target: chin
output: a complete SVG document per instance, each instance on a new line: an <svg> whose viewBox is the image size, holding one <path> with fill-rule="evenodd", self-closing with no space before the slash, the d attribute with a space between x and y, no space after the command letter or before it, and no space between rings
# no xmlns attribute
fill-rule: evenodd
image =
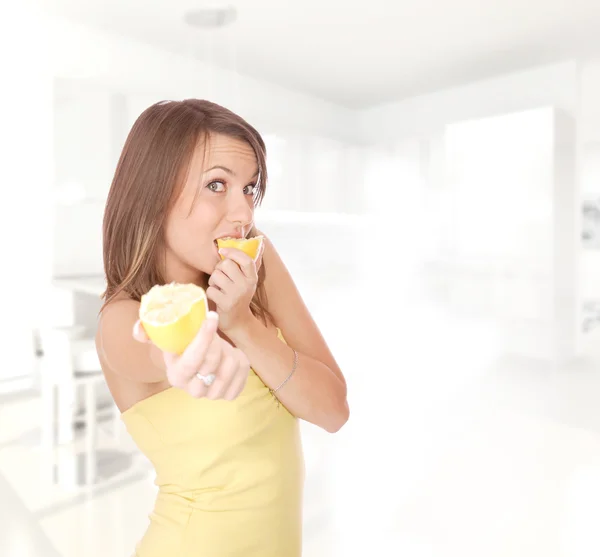
<svg viewBox="0 0 600 557"><path fill-rule="evenodd" d="M209 275L213 273L216 265L221 261L216 245L212 244L209 249L208 247L201 253L194 266L199 272Z"/></svg>
<svg viewBox="0 0 600 557"><path fill-rule="evenodd" d="M210 261L204 260L201 264L197 266L198 271L203 274L208 276L212 275L216 268L217 264L221 262L221 258L216 254Z"/></svg>
<svg viewBox="0 0 600 557"><path fill-rule="evenodd" d="M216 265L220 259L218 260L216 259L209 261L205 259L202 262L198 262L198 264L194 265L194 269L196 270L199 275L211 275L214 271Z"/></svg>

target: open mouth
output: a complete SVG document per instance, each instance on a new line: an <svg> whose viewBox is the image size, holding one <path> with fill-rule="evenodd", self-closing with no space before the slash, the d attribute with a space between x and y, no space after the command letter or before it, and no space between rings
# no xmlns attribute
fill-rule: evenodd
<svg viewBox="0 0 600 557"><path fill-rule="evenodd" d="M237 240L241 240L245 239L244 237L240 236L224 236L214 240L214 244L218 249L218 244L219 240L224 241Z"/></svg>

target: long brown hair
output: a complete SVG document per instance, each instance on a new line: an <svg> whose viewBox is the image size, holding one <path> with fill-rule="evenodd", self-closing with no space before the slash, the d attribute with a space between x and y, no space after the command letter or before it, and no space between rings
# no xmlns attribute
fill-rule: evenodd
<svg viewBox="0 0 600 557"><path fill-rule="evenodd" d="M147 108L136 120L125 142L112 182L106 204L103 223L103 256L107 287L104 296L103 310L117 295L124 292L132 299L137 300L154 285L165 283L160 259L164 249L164 226L168 214L181 191L198 141L206 141L210 134L221 134L246 141L253 148L258 162L259 178L254 199L255 206L260 205L266 190L267 176L265 143L256 129L230 110L206 100L187 99L182 101L161 101ZM257 289L250 306L251 312L265 323L271 319L264 286L265 268L261 265ZM249 235L253 236L257 231L253 228Z"/></svg>

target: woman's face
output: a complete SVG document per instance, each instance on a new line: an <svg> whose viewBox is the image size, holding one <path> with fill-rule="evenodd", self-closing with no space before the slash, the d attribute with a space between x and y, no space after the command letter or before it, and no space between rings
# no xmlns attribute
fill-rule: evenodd
<svg viewBox="0 0 600 557"><path fill-rule="evenodd" d="M198 145L194 153L187 178L180 196L167 219L165 234L166 246L166 280L186 283L201 281L204 275L210 275L220 260L215 242L219 238L228 236L245 237L252 227L254 215L253 196L258 183L258 166L255 154L251 146L242 140L223 135L211 135L207 148L203 142Z"/></svg>

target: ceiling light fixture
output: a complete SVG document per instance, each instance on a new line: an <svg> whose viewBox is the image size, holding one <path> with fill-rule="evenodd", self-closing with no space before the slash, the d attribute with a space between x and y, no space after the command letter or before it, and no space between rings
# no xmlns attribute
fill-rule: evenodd
<svg viewBox="0 0 600 557"><path fill-rule="evenodd" d="M223 7L207 7L189 11L184 14L184 22L192 27L204 29L216 29L224 27L231 24L236 20L237 14L235 7L231 6Z"/></svg>

